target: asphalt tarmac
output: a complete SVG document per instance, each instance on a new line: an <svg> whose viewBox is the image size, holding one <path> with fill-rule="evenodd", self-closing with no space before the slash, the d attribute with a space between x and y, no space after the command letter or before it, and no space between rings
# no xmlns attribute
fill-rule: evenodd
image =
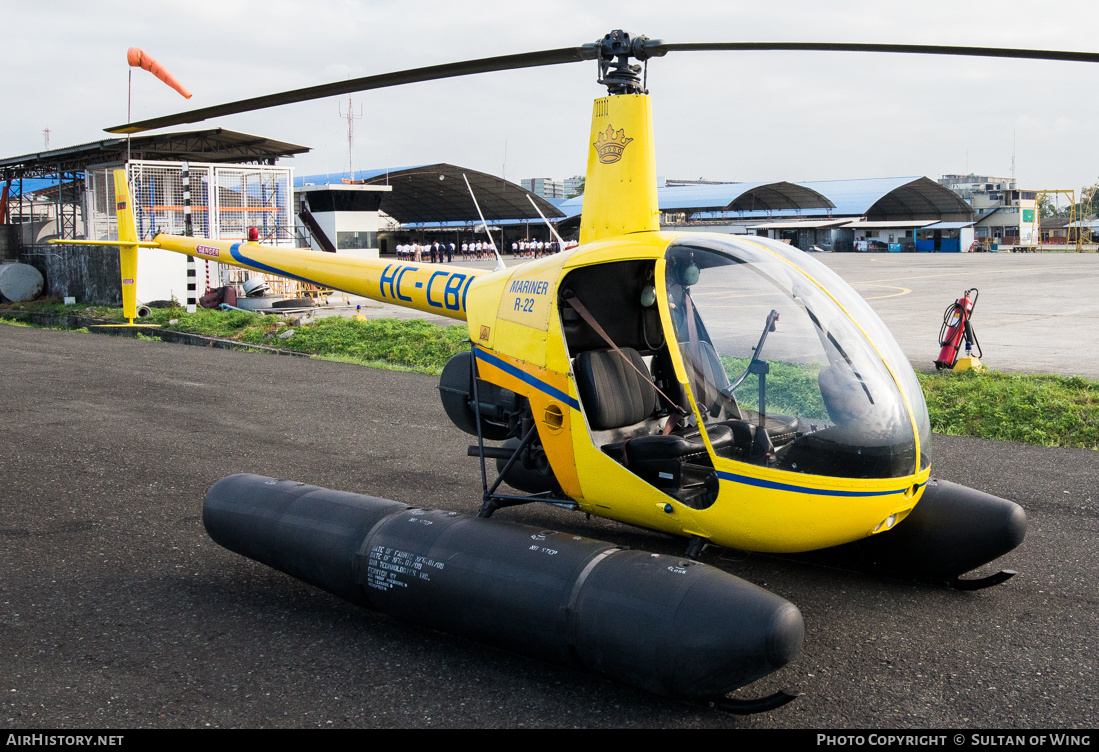
<svg viewBox="0 0 1099 752"><path fill-rule="evenodd" d="M826 253L813 255L842 276L870 303L897 338L915 368L930 370L938 353L938 339L946 307L972 287L979 290L973 321L986 366L997 371L1024 373L1055 373L1099 378L1099 272L1099 253L953 253L887 254Z"/></svg>
<svg viewBox="0 0 1099 752"><path fill-rule="evenodd" d="M806 728L1095 728L1099 719L1097 591L1099 452L935 436L934 474L1015 500L1025 507L1030 523L1024 544L991 567L1020 571L1004 585L977 592L949 591L733 551L707 550L704 560L783 596L801 608L807 627L802 653L785 668L735 693L745 699L786 688L803 694L794 703L765 714L741 718L651 695L594 675L548 665L368 612L221 548L207 537L199 515L208 486L229 473L252 472L391 498L420 506L474 513L481 492L476 460L464 456L469 437L451 426L441 411L434 378L319 361L0 325L3 502L0 508L0 720L9 731L46 728L360 727ZM544 506L502 510L496 516L672 555L684 550L680 540Z"/></svg>

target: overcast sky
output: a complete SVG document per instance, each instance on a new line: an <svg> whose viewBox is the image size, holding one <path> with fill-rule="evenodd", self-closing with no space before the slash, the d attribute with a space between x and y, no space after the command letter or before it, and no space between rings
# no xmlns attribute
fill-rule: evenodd
<svg viewBox="0 0 1099 752"><path fill-rule="evenodd" d="M920 0L916 2L825 0L611 2L556 0L438 2L434 0L191 0L187 2L3 1L4 115L0 127L0 158L41 151L49 127L51 149L107 138L102 128L126 122L128 46L140 47L157 59L195 94L189 102L140 68L134 71L133 120L304 86L437 63L582 44L617 28L670 41L849 41L996 46L1099 51L1099 2L1043 4L1013 0ZM650 63L648 80L654 103L658 174L668 177L737 180L815 180L972 172L1010 176L1014 138L1016 173L1023 187L1076 188L1099 181L1099 65L852 53L676 53ZM355 169L446 161L516 180L531 176L565 177L584 171L592 99L601 95L593 62L424 83L355 95ZM287 162L299 176L348 169L345 96L228 117L206 123L309 146L314 151Z"/></svg>

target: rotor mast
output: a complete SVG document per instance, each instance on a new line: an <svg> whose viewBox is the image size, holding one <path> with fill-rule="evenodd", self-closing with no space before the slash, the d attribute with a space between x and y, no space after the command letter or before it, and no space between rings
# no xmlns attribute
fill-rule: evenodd
<svg viewBox="0 0 1099 752"><path fill-rule="evenodd" d="M662 42L615 30L593 45L599 67L599 83L608 87L608 96L594 101L580 235L580 243L588 243L625 233L659 231L659 213L656 185L655 154L652 133L651 103L644 86L642 65L630 62L663 55Z"/></svg>
<svg viewBox="0 0 1099 752"><path fill-rule="evenodd" d="M663 57L667 52L663 40L652 40L645 36L634 36L622 30L616 30L605 35L603 39L593 45L584 45L595 49L599 67L599 84L607 86L609 95L630 94L648 94L643 78L644 66L630 63L630 58L645 62L652 57Z"/></svg>

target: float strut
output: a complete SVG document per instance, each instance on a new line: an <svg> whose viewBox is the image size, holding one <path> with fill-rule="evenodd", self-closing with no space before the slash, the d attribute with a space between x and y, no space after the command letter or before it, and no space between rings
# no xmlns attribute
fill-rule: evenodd
<svg viewBox="0 0 1099 752"><path fill-rule="evenodd" d="M697 560L706 547L708 543L707 539L697 535L691 535L689 541L685 556L691 560Z"/></svg>

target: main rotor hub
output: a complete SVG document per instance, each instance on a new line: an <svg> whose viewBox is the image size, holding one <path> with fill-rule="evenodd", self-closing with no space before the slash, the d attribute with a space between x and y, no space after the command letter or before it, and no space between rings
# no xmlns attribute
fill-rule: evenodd
<svg viewBox="0 0 1099 752"><path fill-rule="evenodd" d="M610 95L647 93L642 81L643 66L629 63L631 58L641 61L647 61L650 57L663 56L667 51L661 48L662 40L652 40L642 35L634 36L622 30L614 30L593 45L599 65L599 76L598 83L606 85Z"/></svg>

